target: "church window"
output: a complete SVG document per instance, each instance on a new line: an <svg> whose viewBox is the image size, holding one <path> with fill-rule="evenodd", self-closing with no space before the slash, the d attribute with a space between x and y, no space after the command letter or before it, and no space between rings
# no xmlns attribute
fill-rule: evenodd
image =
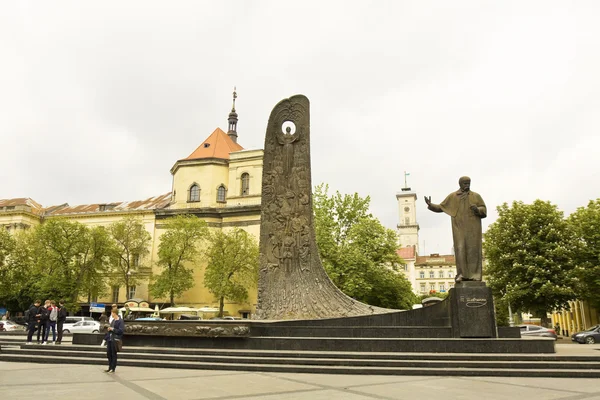
<svg viewBox="0 0 600 400"><path fill-rule="evenodd" d="M247 173L243 173L241 176L241 196L248 196L249 194L249 174Z"/></svg>
<svg viewBox="0 0 600 400"><path fill-rule="evenodd" d="M200 188L198 184L195 183L190 187L189 192L189 197L188 201L191 202L199 202L200 200Z"/></svg>
<svg viewBox="0 0 600 400"><path fill-rule="evenodd" d="M225 202L226 200L226 189L224 185L220 185L217 190L217 202Z"/></svg>

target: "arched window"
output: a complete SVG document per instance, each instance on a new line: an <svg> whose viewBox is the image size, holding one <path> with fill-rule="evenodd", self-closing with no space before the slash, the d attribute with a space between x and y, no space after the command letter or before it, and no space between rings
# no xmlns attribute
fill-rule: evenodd
<svg viewBox="0 0 600 400"><path fill-rule="evenodd" d="M189 202L199 202L200 200L200 186L194 183L190 188L189 191Z"/></svg>
<svg viewBox="0 0 600 400"><path fill-rule="evenodd" d="M241 196L248 196L249 194L249 174L247 173L243 173L241 176Z"/></svg>
<svg viewBox="0 0 600 400"><path fill-rule="evenodd" d="M225 202L226 200L226 189L224 185L220 185L217 190L217 202Z"/></svg>

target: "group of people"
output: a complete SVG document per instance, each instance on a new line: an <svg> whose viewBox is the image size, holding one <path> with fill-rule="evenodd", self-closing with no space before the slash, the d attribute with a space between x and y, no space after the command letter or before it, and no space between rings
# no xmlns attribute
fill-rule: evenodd
<svg viewBox="0 0 600 400"><path fill-rule="evenodd" d="M60 300L57 307L55 300L47 300L41 306L41 300L37 299L29 308L25 313L28 326L27 344L32 344L34 334L37 330L37 343L44 345L49 343L49 334L52 329L52 344L61 344L63 335L63 325L68 315L64 300ZM107 346L108 369L104 372L110 373L114 373L117 365L117 353L121 346L123 334L125 330L124 320L119 315L117 304L113 304L111 309L110 318L103 314L100 321L105 332L104 340L102 344Z"/></svg>
<svg viewBox="0 0 600 400"><path fill-rule="evenodd" d="M60 300L57 307L55 300L46 300L42 307L41 300L37 299L26 312L26 318L28 326L27 344L32 344L33 336L37 330L37 342L39 345L41 337L41 344L44 345L48 344L49 333L52 329L52 344L61 344L63 335L63 325L67 316L67 310L64 305L64 300Z"/></svg>

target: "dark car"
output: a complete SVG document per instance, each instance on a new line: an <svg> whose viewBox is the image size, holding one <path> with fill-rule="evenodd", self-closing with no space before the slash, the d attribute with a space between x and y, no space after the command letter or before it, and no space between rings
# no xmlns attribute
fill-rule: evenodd
<svg viewBox="0 0 600 400"><path fill-rule="evenodd" d="M554 330L539 326L535 325L520 325L519 328L520 328L521 336L523 338L535 336L536 337L545 337L552 338L555 340L557 339L557 335Z"/></svg>
<svg viewBox="0 0 600 400"><path fill-rule="evenodd" d="M600 343L600 325L596 325L584 331L576 333L571 336L571 340L577 342L581 344L589 344Z"/></svg>

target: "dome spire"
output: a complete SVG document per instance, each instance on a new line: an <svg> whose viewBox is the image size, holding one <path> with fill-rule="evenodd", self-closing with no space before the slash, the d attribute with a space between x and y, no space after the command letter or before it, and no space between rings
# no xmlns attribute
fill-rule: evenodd
<svg viewBox="0 0 600 400"><path fill-rule="evenodd" d="M237 129L238 115L235 109L235 103L237 96L236 87L234 87L233 96L233 102L231 111L229 115L228 122L228 130L227 135L237 144Z"/></svg>

